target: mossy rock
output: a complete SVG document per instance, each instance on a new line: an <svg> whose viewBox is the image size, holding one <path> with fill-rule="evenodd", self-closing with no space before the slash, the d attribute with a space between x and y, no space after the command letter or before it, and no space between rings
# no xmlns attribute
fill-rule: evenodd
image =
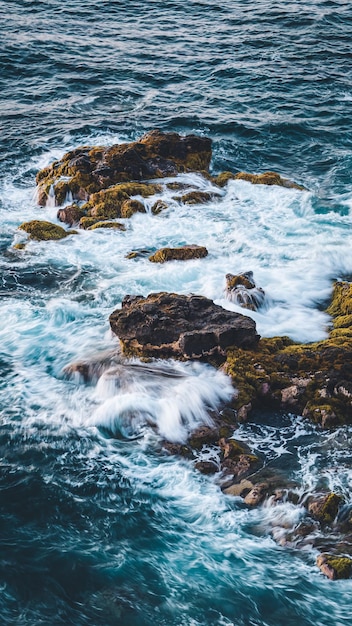
<svg viewBox="0 0 352 626"><path fill-rule="evenodd" d="M312 498L308 503L308 511L312 517L324 525L328 524L332 524L337 516L339 508L343 501L342 497L332 492L328 494L321 496L317 498Z"/></svg>
<svg viewBox="0 0 352 626"><path fill-rule="evenodd" d="M146 249L142 249L140 250L134 250L128 253L125 257L125 258L130 259L140 258L144 258L150 255L151 250Z"/></svg>
<svg viewBox="0 0 352 626"><path fill-rule="evenodd" d="M88 227L88 230L105 229L110 229L122 231L125 231L126 229L125 225L118 222L104 221L99 221L95 223Z"/></svg>
<svg viewBox="0 0 352 626"><path fill-rule="evenodd" d="M229 181L229 180L233 180L236 179L236 174L233 173L228 171L226 171L221 173L212 179L214 183L218 186L223 187L225 187Z"/></svg>
<svg viewBox="0 0 352 626"><path fill-rule="evenodd" d="M149 257L149 261L156 263L162 263L173 260L187 260L203 258L207 256L208 252L206 248L202 246L193 245L190 245L177 248L162 248Z"/></svg>
<svg viewBox="0 0 352 626"><path fill-rule="evenodd" d="M32 220L32 221L23 223L18 227L28 233L31 239L38 241L55 240L60 240L65 238L71 234L77 234L76 231L66 231L61 227L50 222L38 220Z"/></svg>
<svg viewBox="0 0 352 626"><path fill-rule="evenodd" d="M82 217L79 222L79 227L82 229L87 230L92 226L102 221L100 218L92 217Z"/></svg>
<svg viewBox="0 0 352 626"><path fill-rule="evenodd" d="M234 180L244 180L249 182L253 184L275 185L288 188L292 188L300 190L304 190L304 187L293 182L287 179L281 177L278 173L269 171L262 174L253 174L245 172L240 172L235 175Z"/></svg>
<svg viewBox="0 0 352 626"><path fill-rule="evenodd" d="M240 285L248 289L252 289L256 287L255 283L253 279L253 272L249 271L251 272L247 272L235 275L231 274L230 273L226 274L226 288L231 291Z"/></svg>
<svg viewBox="0 0 352 626"><path fill-rule="evenodd" d="M219 469L215 462L211 461L201 460L195 463L194 467L201 473L205 475L208 475L213 474L219 471Z"/></svg>
<svg viewBox="0 0 352 626"><path fill-rule="evenodd" d="M228 351L225 371L231 376L237 392L237 398L232 405L237 410L250 403L254 408L264 403L281 408L288 408L285 402L289 401L290 409L307 417L327 428L352 422L352 406L350 389L352 382L352 345L351 328L347 324L352 301L352 293L351 284L346 282L337 282L334 286L331 303L327 310L333 317L332 322L334 326L327 339L309 344L299 344L282 337L259 340L256 350L244 350Z"/></svg>
<svg viewBox="0 0 352 626"><path fill-rule="evenodd" d="M217 445L219 437L219 433L217 428L213 428L205 426L203 426L194 431L190 437L188 442L192 449L201 450L205 446L213 446Z"/></svg>
<svg viewBox="0 0 352 626"><path fill-rule="evenodd" d="M352 576L352 559L348 557L334 555L332 554L322 554L317 557L317 566L321 569L322 573L332 580L347 579Z"/></svg>
<svg viewBox="0 0 352 626"><path fill-rule="evenodd" d="M85 211L81 209L78 205L74 204L58 210L57 215L58 220L67 224L71 226L80 222L81 218L85 216Z"/></svg>
<svg viewBox="0 0 352 626"><path fill-rule="evenodd" d="M345 316L348 316L352 316L352 283L344 281L335 282L333 294L331 303L327 309L327 313L334 318L334 327L337 322L340 327L339 321L342 317L343 326L347 327L350 325L345 323L350 320L350 317L349 317L347 321Z"/></svg>
<svg viewBox="0 0 352 626"><path fill-rule="evenodd" d="M146 213L146 211L145 207L143 203L135 199L128 199L123 202L121 206L121 218L130 218L136 213Z"/></svg>
<svg viewBox="0 0 352 626"><path fill-rule="evenodd" d="M143 197L148 197L160 192L163 188L159 185L153 184L147 184L135 182L128 182L115 185L107 189L94 193L90 196L89 200L82 208L87 211L89 216L96 217L104 217L108 219L122 217L122 207L125 202L130 200L131 196L139 195ZM140 204L143 208L145 213L144 205ZM136 199L132 202L138 202Z"/></svg>
<svg viewBox="0 0 352 626"><path fill-rule="evenodd" d="M151 208L151 213L154 215L158 215L163 211L167 209L168 207L167 203L166 203L160 199L156 201Z"/></svg>
<svg viewBox="0 0 352 626"><path fill-rule="evenodd" d="M219 443L223 458L229 458L233 459L237 458L242 455L247 455L251 453L249 446L242 442L236 440L232 438L220 438Z"/></svg>
<svg viewBox="0 0 352 626"><path fill-rule="evenodd" d="M178 191L180 191L191 188L192 186L187 184L176 181L174 182L170 182L166 184L166 187L171 190Z"/></svg>
<svg viewBox="0 0 352 626"><path fill-rule="evenodd" d="M191 205L208 203L214 199L220 197L219 194L209 192L199 191L194 191L184 194L180 199L182 203Z"/></svg>

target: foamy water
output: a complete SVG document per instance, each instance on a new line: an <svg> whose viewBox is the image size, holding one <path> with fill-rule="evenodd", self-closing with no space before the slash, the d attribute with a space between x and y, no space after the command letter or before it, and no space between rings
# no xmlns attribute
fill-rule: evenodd
<svg viewBox="0 0 352 626"><path fill-rule="evenodd" d="M148 505L155 552L141 553L141 594L166 585L168 597L163 614L182 615L185 598L192 614L194 602L204 616L204 599L210 597L215 624L282 624L289 616L305 614L305 624L324 623L329 602L333 603L336 626L347 624L338 593L347 603L352 593L350 581L337 591L329 589L329 600L320 601L327 586L315 566L316 550L311 547L293 554L295 547L282 547L289 531L306 518L306 510L289 502L273 503L250 511L241 500L221 493L219 476L203 477L194 470L192 462L170 457L160 446L160 439L183 443L195 427L212 422L208 413L229 401L234 391L227 377L206 364L192 363L121 361L118 355L118 341L109 328L108 317L126 294L146 294L155 291L202 294L228 309L252 316L261 336L286 335L303 342L325 338L330 318L321 310L331 293L332 281L352 273L351 251L346 234L351 225L350 213L332 216L315 212L315 193L252 185L243 181L232 181L221 191L197 174L185 174L176 179L193 188L221 193L220 197L206 205L184 206L169 189L145 201L147 212L124 221L127 231L85 231L59 242L28 242L25 250L15 251L13 244L26 239L17 228L21 222L36 218L56 222L57 209L51 201L46 208L36 207L34 182L18 186L9 178L1 192L6 201L1 211L5 243L1 263L5 297L0 304L0 332L1 354L12 370L0 392L1 405L10 407L3 416L3 427L12 429L47 458L57 449L56 472L67 474L64 482L80 503L82 489L99 490L109 494L103 508L112 525L117 509L132 524L130 515ZM288 416L285 424L265 421L243 425L234 433L273 466L288 468L300 498L324 485L343 493L349 503L351 471L343 460L350 435L333 434L328 442L303 420ZM226 299L225 274L252 271L257 285L265 291L265 304L258 312L247 311ZM145 258L125 259L129 251L190 244L205 245L210 253L206 259L157 265ZM127 580L135 575L131 564L139 561L130 542L105 554L110 570L123 572ZM68 374L72 362L98 363L95 375L88 382L76 374ZM98 591L87 600L90 611L115 601ZM33 170L50 162L72 146L64 145L61 152L48 152L30 165ZM159 215L153 217L150 208L159 197L170 206ZM218 460L217 451L206 445L196 458ZM93 560L94 547L79 540L81 555ZM40 471L47 486L53 479L52 461ZM288 603L284 611L276 601L281 588ZM241 602L243 606L235 623L227 617ZM159 582L148 580L148 567L158 572ZM138 603L130 588L122 602ZM269 602L278 609L269 617L266 613ZM303 580L306 587L304 596L297 594ZM81 143L93 143L94 137L84 137ZM250 622L245 617L246 610L253 615ZM193 617L192 625L204 623Z"/></svg>

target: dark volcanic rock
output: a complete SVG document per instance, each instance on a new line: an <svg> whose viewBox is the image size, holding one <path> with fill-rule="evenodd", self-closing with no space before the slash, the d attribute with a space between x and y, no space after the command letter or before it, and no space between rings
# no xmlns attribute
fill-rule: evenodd
<svg viewBox="0 0 352 626"><path fill-rule="evenodd" d="M123 301L121 310L114 311L110 317L110 324L113 331L120 339L124 352L130 355L161 358L197 359L215 356L225 357L225 350L231 346L239 346L243 348L254 347L259 339L254 321L250 318L224 309L205 297L192 295L188 296L162 292L151 294L145 298L141 296L126 296Z"/></svg>

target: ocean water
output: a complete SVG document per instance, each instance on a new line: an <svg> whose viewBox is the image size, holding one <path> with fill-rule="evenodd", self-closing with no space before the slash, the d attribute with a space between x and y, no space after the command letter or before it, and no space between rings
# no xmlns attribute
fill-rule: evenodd
<svg viewBox="0 0 352 626"><path fill-rule="evenodd" d="M281 537L305 517L305 510L288 502L249 510L240 499L223 495L217 477L202 476L191 462L167 455L161 439L179 442L232 397L228 377L202 364L122 362L109 356L119 344L109 330L108 315L119 306L125 294L144 294L162 290L206 295L229 310L244 311L224 298L225 274L252 270L257 284L265 290L267 306L252 315L262 336L286 335L303 342L325 338L330 320L323 311L335 279L351 278L352 139L350 129L352 94L351 44L352 8L343 0L280 1L214 0L118 1L0 0L0 295L0 624L7 626L214 626L346 626L351 623L352 581L327 581L315 566L316 549L282 545ZM216 201L203 206L183 206L169 189L146 201L147 212L126 220L126 232L85 231L59 242L29 242L23 252L13 248L23 237L17 226L32 218L56 220L57 207L36 205L35 173L77 145L104 145L133 140L152 128L209 136L213 141L212 172L274 170L307 188L303 191L231 181ZM351 504L351 428L325 434L299 416L262 412L240 427L235 436L257 450L268 466L287 469L301 495L323 486L337 490ZM210 253L206 259L157 266L145 258L125 259L129 250L186 244L206 245ZM69 365L78 361L91 363L103 361L90 382L69 374ZM195 173L178 177L193 189L212 190L211 183ZM170 206L157 217L148 210L159 196ZM216 458L215 450L203 449L202 458Z"/></svg>

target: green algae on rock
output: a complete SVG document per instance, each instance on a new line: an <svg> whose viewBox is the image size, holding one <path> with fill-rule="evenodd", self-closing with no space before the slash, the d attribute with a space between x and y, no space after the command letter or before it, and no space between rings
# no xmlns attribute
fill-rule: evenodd
<svg viewBox="0 0 352 626"><path fill-rule="evenodd" d="M124 224L118 222L106 221L98 221L88 227L87 230L106 229L111 229L116 230L123 231L127 230Z"/></svg>
<svg viewBox="0 0 352 626"><path fill-rule="evenodd" d="M317 557L317 565L325 576L327 576L330 580L349 579L352 575L352 559L348 557L334 555L332 554L322 554Z"/></svg>
<svg viewBox="0 0 352 626"><path fill-rule="evenodd" d="M305 190L304 187L289 180L285 178L282 178L279 174L275 172L268 171L261 174L254 174L245 172L241 172L237 173L234 177L235 180L244 180L249 182L253 184L275 185L287 188L291 188L301 190Z"/></svg>
<svg viewBox="0 0 352 626"><path fill-rule="evenodd" d="M73 204L58 210L57 217L61 222L66 223L71 226L80 222L81 218L85 216L85 211L78 206L77 204Z"/></svg>
<svg viewBox="0 0 352 626"><path fill-rule="evenodd" d="M146 198L160 192L162 188L160 185L153 184L131 183L121 183L100 191L91 195L89 201L83 205L82 209L87 212L88 216L94 217L98 217L107 219L125 217L129 217L137 211L145 212L144 205L139 201L135 199L131 200L131 196L135 196L139 195ZM126 201L130 204L125 205Z"/></svg>
<svg viewBox="0 0 352 626"><path fill-rule="evenodd" d="M203 246L191 245L187 245L176 248L162 248L149 257L149 261L156 263L162 263L173 260L186 260L197 259L206 257L208 253L207 249Z"/></svg>
<svg viewBox="0 0 352 626"><path fill-rule="evenodd" d="M56 240L60 240L66 237L71 234L77 234L77 231L72 230L70 231L66 231L61 227L50 222L38 220L33 220L28 222L22 223L19 228L29 234L30 238L37 241Z"/></svg>
<svg viewBox="0 0 352 626"><path fill-rule="evenodd" d="M267 404L300 413L325 427L329 427L352 422L352 338L349 327L345 326L347 317L352 309L352 284L345 282L337 282L334 286L331 304L326 311L333 316L332 322L338 326L340 332L337 336L333 329L327 339L309 344L298 344L285 337L279 337L260 340L257 347L253 350L236 349L228 352L225 370L231 377L237 392L237 398L234 403L234 407L239 410L244 406L251 408Z"/></svg>
<svg viewBox="0 0 352 626"><path fill-rule="evenodd" d="M128 199L123 202L121 206L121 218L130 218L136 213L146 213L146 210L144 204L138 200L134 199Z"/></svg>
<svg viewBox="0 0 352 626"><path fill-rule="evenodd" d="M176 133L163 133L157 129L148 133L135 142L118 144L106 148L85 146L79 147L65 154L62 159L43 169L37 175L36 180L38 187L37 193L38 203L45 206L49 194L53 192L56 204L61 205L70 193L75 200L88 200L91 195L102 190L122 182L147 180L169 176L174 176L181 172L208 170L211 157L211 139L190 135L182 137Z"/></svg>
<svg viewBox="0 0 352 626"><path fill-rule="evenodd" d="M308 511L312 517L321 523L325 525L330 524L334 521L338 514L339 508L343 501L342 497L335 493L332 492L327 494L316 497L310 498L308 502Z"/></svg>

